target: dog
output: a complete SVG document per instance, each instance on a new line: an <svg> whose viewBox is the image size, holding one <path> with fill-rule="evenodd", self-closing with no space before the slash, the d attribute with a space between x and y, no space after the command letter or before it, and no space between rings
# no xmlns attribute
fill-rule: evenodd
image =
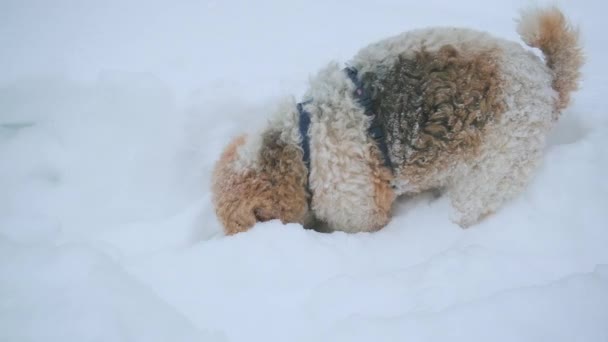
<svg viewBox="0 0 608 342"><path fill-rule="evenodd" d="M411 31L372 44L359 51L346 68L332 62L311 79L304 102L296 103L293 98L283 101L260 133L238 136L227 146L216 163L212 178L212 199L216 213L227 235L245 231L259 222L277 219L285 223L299 223L308 228L352 233L378 231L391 220L391 207L398 196L441 190L448 195L452 206L451 220L465 229L495 212L507 201L521 193L540 163L547 135L569 103L571 93L577 89L584 58L577 29L572 26L557 7L523 10L516 30L529 47L541 49L545 61L520 44L493 37L489 34L464 28L430 28Z"/></svg>

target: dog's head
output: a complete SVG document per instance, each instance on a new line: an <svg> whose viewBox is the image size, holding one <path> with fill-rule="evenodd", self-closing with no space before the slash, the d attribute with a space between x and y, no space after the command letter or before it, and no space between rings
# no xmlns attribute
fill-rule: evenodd
<svg viewBox="0 0 608 342"><path fill-rule="evenodd" d="M283 142L280 137L280 133L270 131L263 134L260 147L248 149L246 136L237 137L226 148L220 158L216 163L212 181L213 201L216 213L223 226L226 234L233 234L247 230L259 222L278 219L285 223L304 223L308 214L308 196L306 188L307 171L302 161L301 150L296 146Z"/></svg>

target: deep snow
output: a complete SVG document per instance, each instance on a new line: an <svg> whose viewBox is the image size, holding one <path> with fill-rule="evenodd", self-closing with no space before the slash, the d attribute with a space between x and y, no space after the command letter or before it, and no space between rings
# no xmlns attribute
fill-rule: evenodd
<svg viewBox="0 0 608 342"><path fill-rule="evenodd" d="M276 222L263 223L246 233L224 238L209 202L209 172L222 147L236 133L262 123L279 95L303 93L308 76L332 59L344 62L367 43L413 28L432 25L460 25L489 31L498 36L518 40L513 19L528 2L440 1L264 1L229 0L180 2L73 1L2 1L0 13L0 341L461 341L608 341L608 150L608 120L603 103L606 87L605 5L598 1L576 1L559 6L581 29L588 58L583 85L550 139L543 164L525 193L477 226L464 231L448 220L448 200L423 196L398 202L395 219L382 231L371 234L321 234Z"/></svg>

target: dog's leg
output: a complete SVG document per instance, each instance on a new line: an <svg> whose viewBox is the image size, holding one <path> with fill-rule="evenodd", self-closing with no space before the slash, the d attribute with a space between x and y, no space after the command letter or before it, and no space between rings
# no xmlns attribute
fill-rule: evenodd
<svg viewBox="0 0 608 342"><path fill-rule="evenodd" d="M380 230L390 221L392 208L395 198L395 194L390 182L390 170L373 167L361 173L350 173L345 181L340 182L328 187L328 191L317 190L313 199L313 209L317 217L328 225L329 229L350 232L368 232Z"/></svg>
<svg viewBox="0 0 608 342"><path fill-rule="evenodd" d="M337 230L349 232L371 232L380 230L388 224L391 218L392 208L395 198L395 194L389 182L382 178L372 176L372 180L365 180L371 183L372 187L366 186L367 191L351 191L356 184L343 184L343 188L334 188L331 195L331 201L317 201L316 204L320 206L315 211L327 225L331 231Z"/></svg>
<svg viewBox="0 0 608 342"><path fill-rule="evenodd" d="M507 201L520 194L531 178L541 159L542 149L544 145L544 138L538 138L544 134L524 138L510 138L500 146L495 146L488 148L484 158L466 171L462 176L454 180L448 191L454 211L451 216L452 220L463 228L467 228L495 212Z"/></svg>
<svg viewBox="0 0 608 342"><path fill-rule="evenodd" d="M392 206L396 197L394 190L391 185L390 178L391 176L388 170L382 170L378 169L372 176L372 181L374 184L374 198L375 208L371 214L373 218L374 225L372 228L373 231L379 230L388 224L391 218Z"/></svg>

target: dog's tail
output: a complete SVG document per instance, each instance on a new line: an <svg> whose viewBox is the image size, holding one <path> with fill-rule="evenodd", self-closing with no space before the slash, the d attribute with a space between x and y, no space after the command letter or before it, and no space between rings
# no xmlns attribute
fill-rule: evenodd
<svg viewBox="0 0 608 342"><path fill-rule="evenodd" d="M554 7L540 9L534 8L522 11L518 24L517 31L527 45L538 48L543 52L547 65L554 72L552 87L558 92L558 97L555 110L560 111L568 106L570 99L570 93L578 88L578 83L580 76L580 70L584 61L582 49L580 45L578 28L572 27L558 8Z"/></svg>

